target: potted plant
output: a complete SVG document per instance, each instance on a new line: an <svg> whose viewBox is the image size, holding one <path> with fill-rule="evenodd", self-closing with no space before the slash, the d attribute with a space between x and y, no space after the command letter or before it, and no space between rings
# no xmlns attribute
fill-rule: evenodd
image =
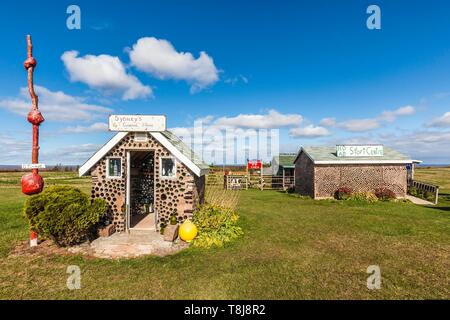
<svg viewBox="0 0 450 320"><path fill-rule="evenodd" d="M163 233L164 235L164 240L173 242L178 236L178 229L179 227L177 217L177 213L175 210L171 215L169 219L169 225L166 226Z"/></svg>

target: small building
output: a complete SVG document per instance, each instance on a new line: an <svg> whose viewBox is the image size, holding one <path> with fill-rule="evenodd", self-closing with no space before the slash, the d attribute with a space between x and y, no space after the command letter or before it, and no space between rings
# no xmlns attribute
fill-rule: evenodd
<svg viewBox="0 0 450 320"><path fill-rule="evenodd" d="M310 196L316 199L332 198L339 187L348 187L357 192L362 191L374 191L379 188L386 188L392 190L399 199L405 197L407 192L407 166L413 167L416 161L394 150L378 145L364 145L360 146L350 145L333 147L302 147L295 159L295 191L300 194Z"/></svg>
<svg viewBox="0 0 450 320"><path fill-rule="evenodd" d="M165 130L158 132L119 132L90 158L79 170L79 176L92 175L92 198L102 198L106 200L110 207L108 218L117 232L126 231L132 229L139 229L158 230L161 223L168 223L170 216L175 215L179 223L191 217L197 205L203 202L205 187L205 175L208 171L209 167L198 158L194 154L181 140L169 131Z"/></svg>
<svg viewBox="0 0 450 320"><path fill-rule="evenodd" d="M281 153L277 156L274 156L272 162L272 174L276 176L294 176L294 172L295 168L294 160L296 159L297 154L293 153Z"/></svg>

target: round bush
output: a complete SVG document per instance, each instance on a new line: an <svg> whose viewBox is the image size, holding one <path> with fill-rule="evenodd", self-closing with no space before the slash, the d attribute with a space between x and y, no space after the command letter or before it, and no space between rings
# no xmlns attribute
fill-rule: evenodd
<svg viewBox="0 0 450 320"><path fill-rule="evenodd" d="M72 245L80 243L86 240L94 233L96 225L102 216L106 214L108 206L104 199L95 199L92 203L87 195L77 188L66 186L54 186L46 189L41 193L30 197L26 200L24 208L24 214L28 219L32 229L42 236L53 239L57 245L62 246Z"/></svg>
<svg viewBox="0 0 450 320"><path fill-rule="evenodd" d="M353 189L349 187L341 186L343 187L340 187L336 190L334 195L336 200L345 200L349 198L352 194L353 193Z"/></svg>
<svg viewBox="0 0 450 320"><path fill-rule="evenodd" d="M379 200L386 201L396 199L396 194L391 190L387 188L379 188L375 190L375 194Z"/></svg>

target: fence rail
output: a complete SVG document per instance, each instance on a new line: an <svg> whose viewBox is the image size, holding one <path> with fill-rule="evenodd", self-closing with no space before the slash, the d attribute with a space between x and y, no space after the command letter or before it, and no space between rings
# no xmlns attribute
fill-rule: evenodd
<svg viewBox="0 0 450 320"><path fill-rule="evenodd" d="M287 176L261 175L223 175L224 188L227 190L255 189L266 190L285 190L294 187L294 176Z"/></svg>
<svg viewBox="0 0 450 320"><path fill-rule="evenodd" d="M410 180L408 181L409 193L413 193L410 191L414 190L416 194L417 195L423 194L424 198L426 194L427 193L432 194L434 202L437 206L438 202L439 194L439 186L415 180ZM419 193L421 194L417 194L417 190Z"/></svg>

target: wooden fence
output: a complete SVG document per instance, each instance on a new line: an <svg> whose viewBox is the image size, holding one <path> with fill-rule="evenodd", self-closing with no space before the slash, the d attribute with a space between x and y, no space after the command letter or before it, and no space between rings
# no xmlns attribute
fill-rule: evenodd
<svg viewBox="0 0 450 320"><path fill-rule="evenodd" d="M224 188L227 190L256 189L265 190L285 190L294 187L294 176L288 176L260 175L224 175L223 178L224 184Z"/></svg>
<svg viewBox="0 0 450 320"><path fill-rule="evenodd" d="M434 202L437 206L438 202L439 194L439 186L419 181L413 180L409 180L408 183L408 188L410 193L411 193L411 189L415 189L415 193L417 193L417 191L425 196L426 193L432 194ZM415 195L417 194L413 194L411 195Z"/></svg>

